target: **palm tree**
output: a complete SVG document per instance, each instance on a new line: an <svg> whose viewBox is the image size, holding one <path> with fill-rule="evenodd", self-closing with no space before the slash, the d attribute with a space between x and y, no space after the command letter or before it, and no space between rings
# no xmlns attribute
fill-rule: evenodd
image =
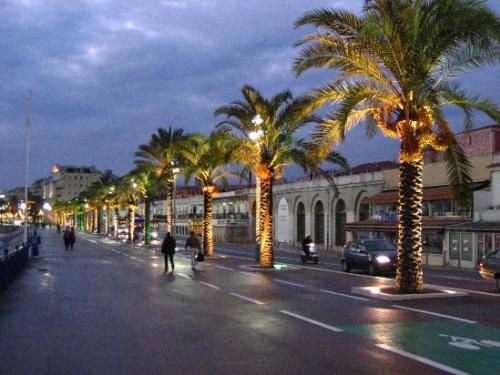
<svg viewBox="0 0 500 375"><path fill-rule="evenodd" d="M145 241L145 245L149 245L151 241L151 206L153 195L157 189L157 185L158 181L155 174L151 171L143 171L141 172L136 170L131 173L134 177L133 177L136 184L136 192L141 195L144 199L144 221Z"/></svg>
<svg viewBox="0 0 500 375"><path fill-rule="evenodd" d="M498 109L493 102L466 94L452 78L462 71L481 64L497 62L499 57L500 21L482 0L366 0L362 17L345 10L325 9L308 12L296 21L296 27L311 25L318 29L296 44L305 46L293 64L297 75L311 68L332 68L339 72L338 80L314 90L309 96L308 111L329 102L337 105L321 123L316 134L316 138L334 145L345 138L346 132L359 123L365 123L370 134L380 129L384 135L400 140L399 230L398 243L397 288L401 293L423 292L423 275L421 257L423 148L428 147L445 152L450 182L457 192L456 196L467 206L470 202L470 164L450 128L443 111L444 105L455 105L464 112L466 129L471 129L473 109L481 111L497 121L500 117Z"/></svg>
<svg viewBox="0 0 500 375"><path fill-rule="evenodd" d="M238 146L234 138L226 130L212 132L208 137L197 133L189 135L185 147L181 153L182 158L184 161L184 174L185 182L188 183L193 177L198 180L202 187L204 200L203 205L203 247L205 255L212 256L214 252L213 241L213 198L216 192L216 182L219 181L223 184L227 184L227 177L237 175L241 175L223 168L230 163L235 161L233 157Z"/></svg>
<svg viewBox="0 0 500 375"><path fill-rule="evenodd" d="M287 91L281 92L269 99L263 97L261 93L253 87L246 85L241 90L245 101L234 101L228 105L217 108L214 115L225 115L227 119L218 125L219 128L236 129L244 135L240 140L239 158L245 161L255 173L260 183L260 210L256 211L256 216L260 217L256 227L261 227L260 240L260 262L263 267L273 267L273 228L272 224L273 212L273 183L275 178L281 176L284 167L288 164L297 162L303 164L307 158L304 152L305 142L293 138L294 133L314 118L304 115L302 110L305 104L303 98L293 99L291 92Z"/></svg>
<svg viewBox="0 0 500 375"><path fill-rule="evenodd" d="M136 198L138 191L137 192L138 185L135 180L135 176L128 174L130 175L126 175L119 180L117 188L117 199L120 203L120 206L125 206L127 209L127 221L128 233L127 237L128 241L132 241L134 233L135 225L135 211L137 207Z"/></svg>
<svg viewBox="0 0 500 375"><path fill-rule="evenodd" d="M138 147L138 151L134 154L138 158L135 162L139 170L144 171L148 170L154 172L158 178L164 179L166 186L166 211L167 231L172 233L173 229L173 196L175 177L181 163L180 156L180 152L187 137L183 133L183 129L173 129L169 126L168 130L161 128L157 129L157 133L153 134L148 144L143 144Z"/></svg>

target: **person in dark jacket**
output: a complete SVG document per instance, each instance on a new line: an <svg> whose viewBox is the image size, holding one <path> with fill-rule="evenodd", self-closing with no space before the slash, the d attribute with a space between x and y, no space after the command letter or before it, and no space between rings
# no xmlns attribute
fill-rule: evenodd
<svg viewBox="0 0 500 375"><path fill-rule="evenodd" d="M306 255L307 256L311 255L310 254L310 244L313 242L310 235L309 235L303 239L302 244L302 249Z"/></svg>
<svg viewBox="0 0 500 375"><path fill-rule="evenodd" d="M76 235L75 231L73 227L72 226L70 232L69 237L70 243L70 247L72 250L76 241Z"/></svg>
<svg viewBox="0 0 500 375"><path fill-rule="evenodd" d="M170 232L168 232L162 243L161 252L164 254L165 268L164 272L167 273L168 271L168 261L170 260L171 267L173 272L175 267L174 264L173 257L175 253L176 246L176 242L173 236L171 236Z"/></svg>
<svg viewBox="0 0 500 375"><path fill-rule="evenodd" d="M70 245L70 230L67 226L63 233L63 240L65 248L65 250L68 250Z"/></svg>

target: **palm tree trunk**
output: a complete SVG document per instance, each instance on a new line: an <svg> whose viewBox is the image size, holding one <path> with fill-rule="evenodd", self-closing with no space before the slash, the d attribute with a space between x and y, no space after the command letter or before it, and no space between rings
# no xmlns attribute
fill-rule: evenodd
<svg viewBox="0 0 500 375"><path fill-rule="evenodd" d="M255 229L256 243L260 245L261 235L262 230L261 209L261 185L260 178L256 176L256 210L255 215L256 225Z"/></svg>
<svg viewBox="0 0 500 375"><path fill-rule="evenodd" d="M114 209L114 236L117 240L118 236L118 225L119 219L118 221L119 215L119 209L120 208L116 207Z"/></svg>
<svg viewBox="0 0 500 375"><path fill-rule="evenodd" d="M213 198L214 186L208 186L203 189L204 204L203 219L203 244L204 254L211 257L214 253L213 242L213 227L212 223L213 219Z"/></svg>
<svg viewBox="0 0 500 375"><path fill-rule="evenodd" d="M261 179L260 183L261 195L262 230L261 232L260 255L260 262L261 266L268 268L273 267L273 195L272 197L273 189L273 178L271 173L270 176Z"/></svg>
<svg viewBox="0 0 500 375"><path fill-rule="evenodd" d="M96 210L97 214L97 233L100 234L101 232L101 227L102 223L101 214L101 210L103 209L99 208Z"/></svg>
<svg viewBox="0 0 500 375"><path fill-rule="evenodd" d="M173 236L173 201L174 197L173 196L174 180L169 180L168 179L167 184L166 209L166 226L167 232L170 232Z"/></svg>
<svg viewBox="0 0 500 375"><path fill-rule="evenodd" d="M135 216L135 212L132 204L128 206L127 215L128 233L127 237L128 241L132 241L133 237L134 227Z"/></svg>
<svg viewBox="0 0 500 375"><path fill-rule="evenodd" d="M151 221L150 217L151 213L151 201L149 197L145 195L145 201L144 199L145 205L144 224L145 230L145 245L149 245L151 242Z"/></svg>
<svg viewBox="0 0 500 375"><path fill-rule="evenodd" d="M397 288L400 292L407 293L422 293L424 284L423 281L422 258L422 241L421 237L422 231L423 166L423 160L421 156L418 161L402 162L400 167L399 196L399 220L398 243L398 255L396 280Z"/></svg>
<svg viewBox="0 0 500 375"><path fill-rule="evenodd" d="M105 219L106 217L105 224L105 232L106 236L109 236L110 223L109 216L110 213L109 206L106 205L105 208Z"/></svg>

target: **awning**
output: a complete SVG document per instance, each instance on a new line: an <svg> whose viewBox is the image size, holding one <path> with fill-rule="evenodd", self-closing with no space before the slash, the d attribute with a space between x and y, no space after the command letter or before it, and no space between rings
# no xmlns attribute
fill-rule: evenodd
<svg viewBox="0 0 500 375"><path fill-rule="evenodd" d="M373 219L349 223L345 224L345 230L353 232L363 231L376 232L397 232L399 221L385 221ZM433 233L444 231L445 228L451 225L466 223L466 219L424 219L422 228L424 232Z"/></svg>
<svg viewBox="0 0 500 375"><path fill-rule="evenodd" d="M423 193L423 201L429 201L444 200L453 199L453 192L450 186L440 186L438 187L425 187ZM392 190L390 191L385 191L363 199L361 203L370 204L398 204L398 190Z"/></svg>
<svg viewBox="0 0 500 375"><path fill-rule="evenodd" d="M454 231L477 232L489 232L500 233L500 222L472 222L468 223L465 223L454 225L447 227L447 230Z"/></svg>

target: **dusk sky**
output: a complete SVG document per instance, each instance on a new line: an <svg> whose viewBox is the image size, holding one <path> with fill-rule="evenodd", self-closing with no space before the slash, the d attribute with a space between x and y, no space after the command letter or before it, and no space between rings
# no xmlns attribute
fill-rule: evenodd
<svg viewBox="0 0 500 375"><path fill-rule="evenodd" d="M227 0L1 0L0 5L0 83L0 189L7 189L24 184L24 122L25 100L30 88L33 94L31 145L30 180L48 176L52 164L96 165L100 170L111 169L119 176L133 168L134 153L138 145L146 142L157 127L182 127L187 131L210 132L219 119L213 119L213 110L218 106L239 98L241 86L248 83L270 96L284 89L290 89L296 96L335 77L334 71L310 71L297 78L291 73L291 63L299 51L292 44L307 32L305 28L294 30L293 22L306 11L322 7L343 7L360 13L363 1ZM339 148L353 165L364 162L397 159L398 143L378 135L369 141L364 135L364 127L359 127L350 134L347 141ZM490 97L498 102L500 98L499 65L477 69L459 79L468 91ZM458 112L450 112L449 117L456 130L461 128L462 118ZM492 121L477 115L477 126L490 125ZM493 8L500 13L500 1L489 1Z"/></svg>

